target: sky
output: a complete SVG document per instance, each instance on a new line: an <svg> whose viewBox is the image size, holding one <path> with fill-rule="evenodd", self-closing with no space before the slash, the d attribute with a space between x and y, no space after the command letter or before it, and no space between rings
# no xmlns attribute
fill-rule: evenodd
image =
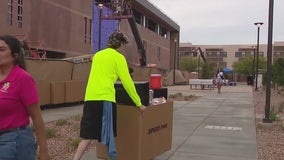
<svg viewBox="0 0 284 160"><path fill-rule="evenodd" d="M259 40L260 44L267 44L268 38L269 1L271 0L147 0L150 2L180 26L180 42L185 43L191 43L194 45L211 44L209 45L228 44L257 44L257 26L254 25L255 22L263 22L264 24L260 27ZM273 43L276 41L284 41L284 0L274 0L273 11Z"/></svg>

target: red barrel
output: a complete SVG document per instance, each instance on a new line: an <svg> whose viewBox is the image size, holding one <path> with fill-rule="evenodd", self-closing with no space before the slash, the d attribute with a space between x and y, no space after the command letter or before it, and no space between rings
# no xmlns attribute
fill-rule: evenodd
<svg viewBox="0 0 284 160"><path fill-rule="evenodd" d="M160 89L162 85L161 78L161 74L151 74L150 79L150 88L153 89Z"/></svg>

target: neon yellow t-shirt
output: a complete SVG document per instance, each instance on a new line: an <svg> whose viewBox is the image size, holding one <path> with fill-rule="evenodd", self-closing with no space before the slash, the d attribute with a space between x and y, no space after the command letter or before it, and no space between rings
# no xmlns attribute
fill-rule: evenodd
<svg viewBox="0 0 284 160"><path fill-rule="evenodd" d="M114 49L110 48L105 49L98 52L94 55L91 67L87 85L85 96L85 101L100 100L104 100L108 101L115 102L115 91L114 84L119 77L123 86L133 101L137 106L142 106L141 101L139 96L136 91L134 83L130 75L125 57L120 53Z"/></svg>

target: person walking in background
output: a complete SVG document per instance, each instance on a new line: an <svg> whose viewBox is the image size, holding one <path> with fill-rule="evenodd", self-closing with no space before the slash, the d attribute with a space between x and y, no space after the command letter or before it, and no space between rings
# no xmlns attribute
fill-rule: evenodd
<svg viewBox="0 0 284 160"><path fill-rule="evenodd" d="M219 93L221 93L221 88L223 84L224 78L224 74L222 70L223 69L218 68L216 76L216 81L218 92Z"/></svg>
<svg viewBox="0 0 284 160"><path fill-rule="evenodd" d="M80 137L84 139L80 142L74 157L74 160L79 160L82 156L85 151L92 140L96 140L108 146L108 150L109 156L113 159L115 159L117 155L116 150L114 139L116 136L116 111L115 90L114 85L118 78L119 78L128 94L136 105L142 112L146 108L142 104L139 96L136 91L134 83L129 73L129 71L125 57L118 51L120 47L128 43L127 37L123 33L117 32L113 32L109 37L106 49L99 51L94 55L89 76L85 95L83 112L82 121L81 119Z"/></svg>
<svg viewBox="0 0 284 160"><path fill-rule="evenodd" d="M33 79L25 70L25 64L24 57L19 40L14 37L5 34L4 36L0 36L0 160L35 160L37 151L37 147L39 144L39 156L40 160L48 160L49 158L47 145L47 141L45 135L44 125L39 104L39 98L37 89ZM33 130L29 127L30 121L30 116L32 121L36 136L34 135Z"/></svg>

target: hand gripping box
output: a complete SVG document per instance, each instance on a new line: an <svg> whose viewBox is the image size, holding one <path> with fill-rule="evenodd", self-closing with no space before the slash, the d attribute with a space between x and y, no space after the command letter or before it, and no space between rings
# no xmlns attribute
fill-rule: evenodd
<svg viewBox="0 0 284 160"><path fill-rule="evenodd" d="M118 156L117 159L120 160L149 160L171 149L172 144L173 110L173 101L162 104L147 107L142 117L139 109L135 106L123 105L118 105L117 112L117 133L116 144ZM105 159L108 158L107 153L106 146L100 143L97 143L97 157Z"/></svg>

